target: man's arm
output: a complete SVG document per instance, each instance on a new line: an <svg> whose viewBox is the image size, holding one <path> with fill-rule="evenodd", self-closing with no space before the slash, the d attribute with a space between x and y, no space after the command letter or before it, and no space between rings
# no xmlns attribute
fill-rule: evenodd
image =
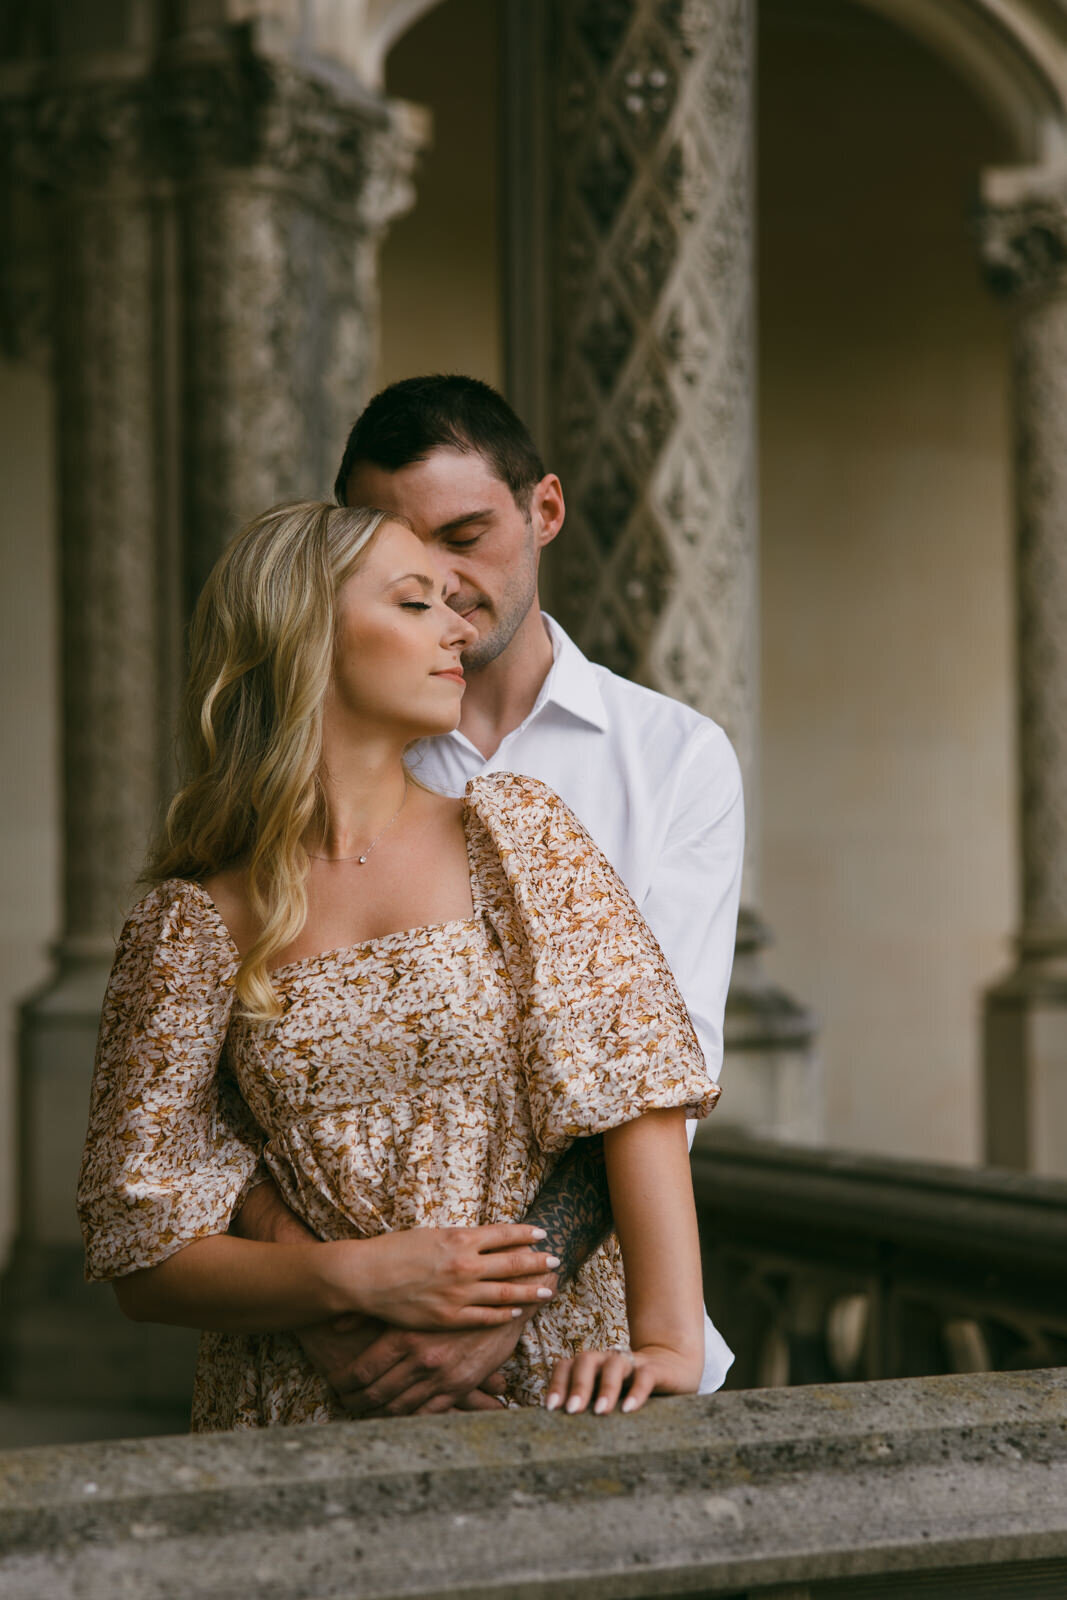
<svg viewBox="0 0 1067 1600"><path fill-rule="evenodd" d="M309 1360L353 1416L443 1411L458 1405L465 1409L497 1409L496 1393L503 1389L498 1370L511 1354L529 1314L525 1312L506 1327L456 1333L403 1331L366 1319L347 1317L300 1331L297 1336ZM563 1154L523 1220L545 1229L548 1237L539 1248L560 1260L558 1272L543 1279L552 1288L571 1280L584 1262L611 1232L612 1220L601 1138L579 1140ZM242 1236L283 1243L314 1237L283 1203L273 1184L262 1184L252 1191L233 1226Z"/></svg>

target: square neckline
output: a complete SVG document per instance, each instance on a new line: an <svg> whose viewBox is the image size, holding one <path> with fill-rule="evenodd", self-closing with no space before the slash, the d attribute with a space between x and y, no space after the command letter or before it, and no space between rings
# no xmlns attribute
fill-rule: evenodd
<svg viewBox="0 0 1067 1600"><path fill-rule="evenodd" d="M471 812L468 783L463 799L462 822L473 913L471 917L419 924L396 930L346 945L333 947L268 969L267 976L272 982L278 976L333 958L337 959L409 936L458 928L476 928L483 924L484 914L471 854L471 842L468 823ZM198 879L180 880L195 889L213 917L238 964L244 961L232 934L212 896Z"/></svg>

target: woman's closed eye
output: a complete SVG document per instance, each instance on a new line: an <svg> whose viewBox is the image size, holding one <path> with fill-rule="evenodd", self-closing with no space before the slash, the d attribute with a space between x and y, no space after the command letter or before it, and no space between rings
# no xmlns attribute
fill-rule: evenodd
<svg viewBox="0 0 1067 1600"><path fill-rule="evenodd" d="M427 611L431 609L430 605L424 601L411 600L400 603L402 609L414 609L418 611Z"/></svg>

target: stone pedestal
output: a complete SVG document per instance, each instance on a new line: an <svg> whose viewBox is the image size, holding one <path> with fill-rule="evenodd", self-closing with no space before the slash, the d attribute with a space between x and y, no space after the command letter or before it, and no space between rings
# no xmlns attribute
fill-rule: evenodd
<svg viewBox="0 0 1067 1600"><path fill-rule="evenodd" d="M1013 321L1017 634L1022 908L1015 969L987 993L985 1008L985 1096L987 1161L1054 1174L1067 1174L1067 541L1067 170L990 172L984 182L983 243L985 266L992 287L1009 300Z"/></svg>
<svg viewBox="0 0 1067 1600"><path fill-rule="evenodd" d="M63 663L64 919L53 981L23 1007L20 1066L20 1222L14 1261L4 1288L3 1342L8 1385L19 1398L170 1405L188 1392L194 1336L140 1329L122 1321L106 1289L84 1289L74 1198L99 1010L121 920L173 778L171 749L185 614L227 537L248 517L281 498L326 496L347 429L365 399L376 343L375 253L385 224L410 201L409 172L427 128L422 113L370 91L336 63L326 63L303 31L288 54L270 46L271 31L220 22L213 9L146 3L86 20L81 5L59 6L47 56L25 60L0 79L6 183L34 200L33 215L48 239L48 316L58 404Z"/></svg>
<svg viewBox="0 0 1067 1600"><path fill-rule="evenodd" d="M560 0L552 12L551 62L557 89L551 207L553 356L549 388L552 452L568 494L567 530L553 556L553 607L585 651L615 670L687 702L724 725L739 755L745 782L748 846L743 899L752 908L759 898L759 605L754 384L753 143L754 5L751 0L706 0L666 7L651 1ZM744 1104L760 1131L817 1137L820 1112L808 1013L770 986L759 970L758 917L744 914L727 1025L731 1112Z"/></svg>

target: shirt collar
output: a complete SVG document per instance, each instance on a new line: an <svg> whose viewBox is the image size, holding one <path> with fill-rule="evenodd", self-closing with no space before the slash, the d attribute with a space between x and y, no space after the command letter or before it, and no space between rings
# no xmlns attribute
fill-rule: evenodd
<svg viewBox="0 0 1067 1600"><path fill-rule="evenodd" d="M608 730L609 724L595 667L582 653L554 618L542 612L553 648L553 664L538 696L533 715L550 703L603 732Z"/></svg>

